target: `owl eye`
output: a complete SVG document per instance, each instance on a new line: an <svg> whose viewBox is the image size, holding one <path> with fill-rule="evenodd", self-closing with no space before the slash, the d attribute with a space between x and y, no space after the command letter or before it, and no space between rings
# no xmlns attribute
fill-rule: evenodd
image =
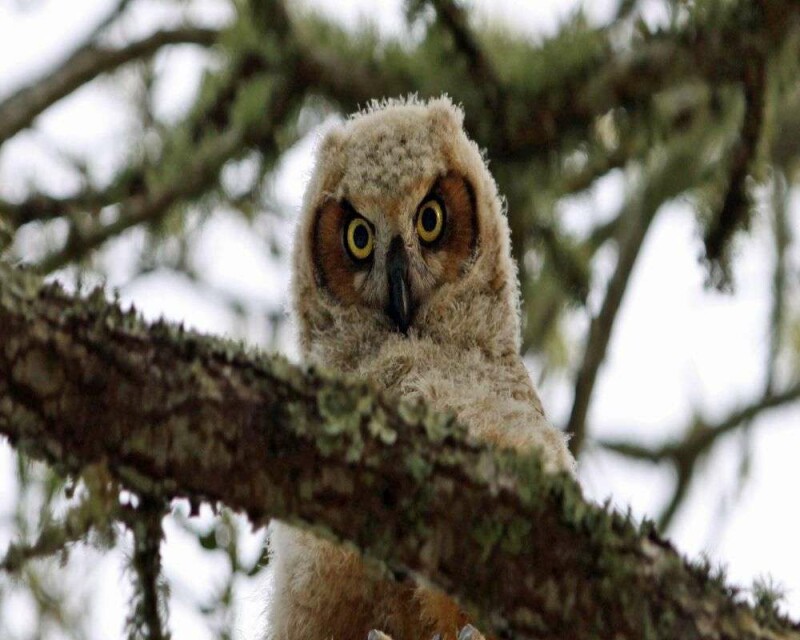
<svg viewBox="0 0 800 640"><path fill-rule="evenodd" d="M430 199L423 203L418 210L416 224L416 229L419 237L424 244L432 244L440 237L444 228L445 219L444 210L438 200L434 199Z"/></svg>
<svg viewBox="0 0 800 640"><path fill-rule="evenodd" d="M362 261L368 259L372 253L374 244L372 229L365 219L360 217L354 217L348 223L345 230L345 244L348 251L352 258L357 261Z"/></svg>

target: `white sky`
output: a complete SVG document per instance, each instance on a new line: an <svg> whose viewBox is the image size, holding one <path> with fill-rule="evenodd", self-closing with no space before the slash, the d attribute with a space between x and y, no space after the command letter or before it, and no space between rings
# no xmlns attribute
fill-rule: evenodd
<svg viewBox="0 0 800 640"><path fill-rule="evenodd" d="M734 297L706 291L697 258L701 247L693 212L682 202L665 207L649 236L622 309L596 391L589 418L596 436L634 436L655 443L681 426L695 410L717 417L754 397L760 389L767 336L768 274L772 260L764 220L756 221L754 238L741 246ZM738 503L731 496L738 460L736 439L725 443L707 463L670 537L691 558L703 552L728 566L730 579L747 587L755 576L770 574L788 589L787 608L800 618L800 558L795 550L800 533L800 517L790 496L800 484L800 468L792 458L800 448L799 409L771 413L755 424L753 473ZM65 193L78 186L77 178L51 157L54 146L88 157L92 176L108 176L123 159L132 125L124 92L101 80L60 104L38 120L36 131L20 134L0 151L0 196L20 196L31 182ZM13 2L0 0L0 99L57 62L107 11L109 0ZM230 217L220 216L203 232L198 255L214 285L243 294L265 308L287 298L286 266L268 257L250 229ZM668 470L626 463L609 455L591 455L580 471L587 493L600 501L608 496L623 509L630 504L638 516L657 513L671 484ZM152 318L161 315L213 333L233 332L234 320L212 300L175 276L155 274L122 289L122 296ZM218 585L225 569L186 542L186 535L169 523L164 566L176 593L196 597ZM183 46L160 56L159 113L176 117L191 100L203 63L196 51ZM96 569L95 638L121 638L127 583L119 574L120 557L102 558L86 553ZM513 21L514 27L534 35L551 33L576 3L554 0L528 3L522 12L518 1L475 2L480 13L490 19ZM601 180L586 197L571 199L562 210L568 225L580 227L599 212L613 211L623 196L624 181L619 173ZM276 192L289 211L297 211L308 172L314 139L302 140L287 156L276 181ZM237 592L237 628L241 638L257 638L264 585L241 584ZM121 39L146 32L172 19L167 3L147 0L115 35ZM175 596L170 620L175 640L212 638L187 606ZM125 284L140 233L133 232L112 244L113 265L109 286ZM367 0L320 0L312 4L352 25L377 5ZM542 388L544 403L555 423L564 424L572 392L562 379ZM8 449L0 454L0 550L9 536L4 523L14 492ZM191 4L191 12L212 23L228 16L222 2L205 0ZM379 23L390 32L400 28L399 2L380 3ZM594 19L607 18L609 2L589 2ZM252 340L265 341L264 328L245 327ZM37 245L35 230L25 240L33 254ZM661 18L654 2L649 4L648 19ZM280 230L287 246L291 229ZM20 630L27 626L18 609ZM247 542L257 549L259 538Z"/></svg>

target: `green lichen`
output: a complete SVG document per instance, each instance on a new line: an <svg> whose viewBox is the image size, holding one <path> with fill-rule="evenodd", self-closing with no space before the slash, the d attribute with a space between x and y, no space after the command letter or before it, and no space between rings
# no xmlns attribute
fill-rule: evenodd
<svg viewBox="0 0 800 640"><path fill-rule="evenodd" d="M470 534L481 549L480 561L485 563L495 550L503 537L504 527L500 521L493 517L488 516L480 516L473 525Z"/></svg>
<svg viewBox="0 0 800 640"><path fill-rule="evenodd" d="M385 445L393 445L396 441L398 436L397 431L389 426L389 421L387 416L383 409L377 406L372 410L373 402L371 396L364 396L365 401L360 408L362 414L370 416L367 425L367 430L370 435L378 440Z"/></svg>
<svg viewBox="0 0 800 640"><path fill-rule="evenodd" d="M357 396L349 390L337 385L326 385L317 393L317 404L320 414L323 419L322 432L333 436L353 432L359 428L363 416L359 410Z"/></svg>
<svg viewBox="0 0 800 640"><path fill-rule="evenodd" d="M532 525L530 521L526 519L514 517L510 519L505 528L505 534L501 541L501 548L505 551L511 554L516 555L525 550L530 551L529 546L530 534L532 530Z"/></svg>
<svg viewBox="0 0 800 640"><path fill-rule="evenodd" d="M38 397L45 398L58 392L63 386L65 379L64 373L57 360L41 349L31 349L15 362L12 372L13 378L19 383L29 387Z"/></svg>
<svg viewBox="0 0 800 640"><path fill-rule="evenodd" d="M285 404L283 408L287 415L287 421L289 426L295 434L302 436L309 434L313 426L313 422L309 420L308 413L302 405L298 403L290 403Z"/></svg>
<svg viewBox="0 0 800 640"><path fill-rule="evenodd" d="M118 465L116 471L123 483L129 488L136 492L153 496L161 495L161 488L160 483L149 476L141 472L134 467L126 465Z"/></svg>
<svg viewBox="0 0 800 640"><path fill-rule="evenodd" d="M425 431L426 436L431 444L437 444L444 441L447 437L453 434L456 425L455 416L452 412L443 412L428 410L423 418L422 425Z"/></svg>
<svg viewBox="0 0 800 640"><path fill-rule="evenodd" d="M404 461L406 468L414 480L418 482L418 483L428 478L431 474L433 470L433 465L418 454L413 454L406 457Z"/></svg>
<svg viewBox="0 0 800 640"><path fill-rule="evenodd" d="M410 426L415 426L421 423L427 414L427 410L423 403L417 399L400 399L397 404L397 409L398 415L403 422Z"/></svg>

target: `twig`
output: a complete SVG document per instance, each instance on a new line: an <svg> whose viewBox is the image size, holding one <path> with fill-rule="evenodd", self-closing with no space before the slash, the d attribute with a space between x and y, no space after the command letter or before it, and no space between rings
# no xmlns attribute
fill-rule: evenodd
<svg viewBox="0 0 800 640"><path fill-rule="evenodd" d="M792 232L788 221L789 191L785 173L775 166L773 180L772 205L772 229L775 251L772 282L772 303L769 320L770 339L766 365L765 391L770 394L773 390L778 359L783 343L783 334L786 308L787 278L789 248L792 243Z"/></svg>
<svg viewBox="0 0 800 640"><path fill-rule="evenodd" d="M697 156L696 146L706 144L708 132L700 127L672 140L666 148L656 148L643 166L642 185L630 198L623 211L612 224L618 231L618 251L616 268L609 281L600 310L591 322L582 362L576 376L575 391L571 413L565 429L571 437L570 448L577 457L586 439L586 422L590 403L599 369L605 357L613 327L644 239L661 205L690 187L710 170L708 160Z"/></svg>
<svg viewBox="0 0 800 640"><path fill-rule="evenodd" d="M129 629L128 640L169 640L170 635L166 628L166 600L161 575L160 545L163 538L161 523L165 508L163 502L148 496L141 497L139 508L134 509L129 507L125 509L123 518L133 534L134 546L131 562L136 581L133 597L133 610L128 620Z"/></svg>
<svg viewBox="0 0 800 640"><path fill-rule="evenodd" d="M64 247L50 254L37 263L37 269L42 273L49 273L81 258L96 249L108 240L135 226L156 221L168 213L174 204L194 198L212 189L217 183L220 170L229 159L243 152L250 146L258 146L264 155L273 155L277 148L276 132L301 96L299 86L289 82L276 81L270 103L266 105L258 121L247 127L232 127L209 140L187 163L180 171L178 178L163 186L130 198L121 203L119 215L115 221L80 232L74 227Z"/></svg>
<svg viewBox="0 0 800 640"><path fill-rule="evenodd" d="M86 83L104 73L112 71L127 63L153 54L164 46L189 43L207 46L214 44L219 34L217 30L198 27L183 27L172 30L160 31L120 48L101 47L91 41L78 49L54 71L19 90L0 103L0 145L24 128L28 127L39 114Z"/></svg>
<svg viewBox="0 0 800 640"><path fill-rule="evenodd" d="M656 212L657 207L644 209L634 208L627 216L627 224L623 225L623 237L620 242L616 268L609 282L600 311L591 322L582 363L576 377L573 405L566 429L570 437L570 449L576 457L580 454L586 435L586 422L590 401L600 366L604 359L610 339L613 326L637 258L647 232Z"/></svg>
<svg viewBox="0 0 800 640"><path fill-rule="evenodd" d="M748 405L732 411L729 415L715 424L699 419L694 422L692 427L688 429L686 437L679 441L668 441L658 446L646 446L628 442L603 440L599 444L604 448L632 458L656 462L693 455L695 451L705 451L720 437L738 428L744 423L759 416L765 411L782 407L800 399L800 383L796 383L781 392L766 394Z"/></svg>
<svg viewBox="0 0 800 640"><path fill-rule="evenodd" d="M708 452L719 438L738 429L745 428L755 419L767 411L785 406L800 400L800 383L797 383L778 393L768 392L750 404L732 411L723 419L716 423L711 423L701 418L696 418L688 428L684 430L685 436L679 441L672 440L656 446L647 446L625 441L604 440L599 442L600 447L630 458L654 463L667 462L673 466L677 475L676 486L667 506L658 519L662 528L668 527L689 487L697 464Z"/></svg>
<svg viewBox="0 0 800 640"><path fill-rule="evenodd" d="M710 283L719 290L731 286L731 275L728 255L730 243L737 230L748 227L751 205L746 182L756 156L763 124L766 93L766 54L762 51L747 51L743 52L747 59L743 71L743 86L745 109L739 140L733 149L727 188L723 203L718 214L713 220L705 236L705 255L708 262Z"/></svg>
<svg viewBox="0 0 800 640"><path fill-rule="evenodd" d="M115 221L79 233L74 226L64 247L44 257L36 266L41 273L50 273L86 255L100 246L108 240L137 225L154 221L166 214L175 203L192 198L213 187L216 182L219 171L227 160L243 149L244 132L235 128L220 135L208 149L197 158L192 158L181 173L181 178L141 196L132 197L121 204L119 215Z"/></svg>
<svg viewBox="0 0 800 640"><path fill-rule="evenodd" d="M98 191L86 189L80 192L70 196L60 198L41 193L33 193L24 200L19 202L11 202L0 199L0 215L15 229L33 222L43 222L60 217L68 216L74 212L90 209L99 209L111 203L111 191Z"/></svg>
<svg viewBox="0 0 800 640"><path fill-rule="evenodd" d="M92 40L102 35L105 30L109 27L124 13L131 2L131 0L117 0L115 4L93 29L89 36L88 40Z"/></svg>
<svg viewBox="0 0 800 640"><path fill-rule="evenodd" d="M41 529L35 542L31 544L13 543L9 546L4 557L0 561L0 571L5 571L13 573L19 571L26 562L32 559L51 556L63 550L68 544L85 538L97 524L96 517L96 511L87 501L83 502L70 510L63 519Z"/></svg>
<svg viewBox="0 0 800 640"><path fill-rule="evenodd" d="M93 530L106 537L113 536L111 525L118 515L118 485L114 483L103 465L92 465L84 470L81 476L85 484L85 494L80 498L80 502L69 509L63 517L54 522L49 518L45 518L46 524L39 532L36 541L31 544L11 543L0 563L0 571L18 572L28 560L54 555L64 549L68 544L85 539Z"/></svg>
<svg viewBox="0 0 800 640"><path fill-rule="evenodd" d="M505 110L500 81L491 63L470 28L467 12L452 0L431 0L431 4L435 9L441 23L452 35L456 45L463 54L467 61L469 74L483 95L487 109L495 123L497 134L502 131L505 118Z"/></svg>

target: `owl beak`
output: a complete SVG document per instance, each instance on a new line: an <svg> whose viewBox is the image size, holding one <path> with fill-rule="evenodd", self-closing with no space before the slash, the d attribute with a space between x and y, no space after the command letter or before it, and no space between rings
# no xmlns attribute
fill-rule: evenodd
<svg viewBox="0 0 800 640"><path fill-rule="evenodd" d="M391 241L387 255L387 270L389 293L389 304L387 313L396 326L398 330L405 334L410 326L413 311L408 282L408 259L401 237L396 235Z"/></svg>

